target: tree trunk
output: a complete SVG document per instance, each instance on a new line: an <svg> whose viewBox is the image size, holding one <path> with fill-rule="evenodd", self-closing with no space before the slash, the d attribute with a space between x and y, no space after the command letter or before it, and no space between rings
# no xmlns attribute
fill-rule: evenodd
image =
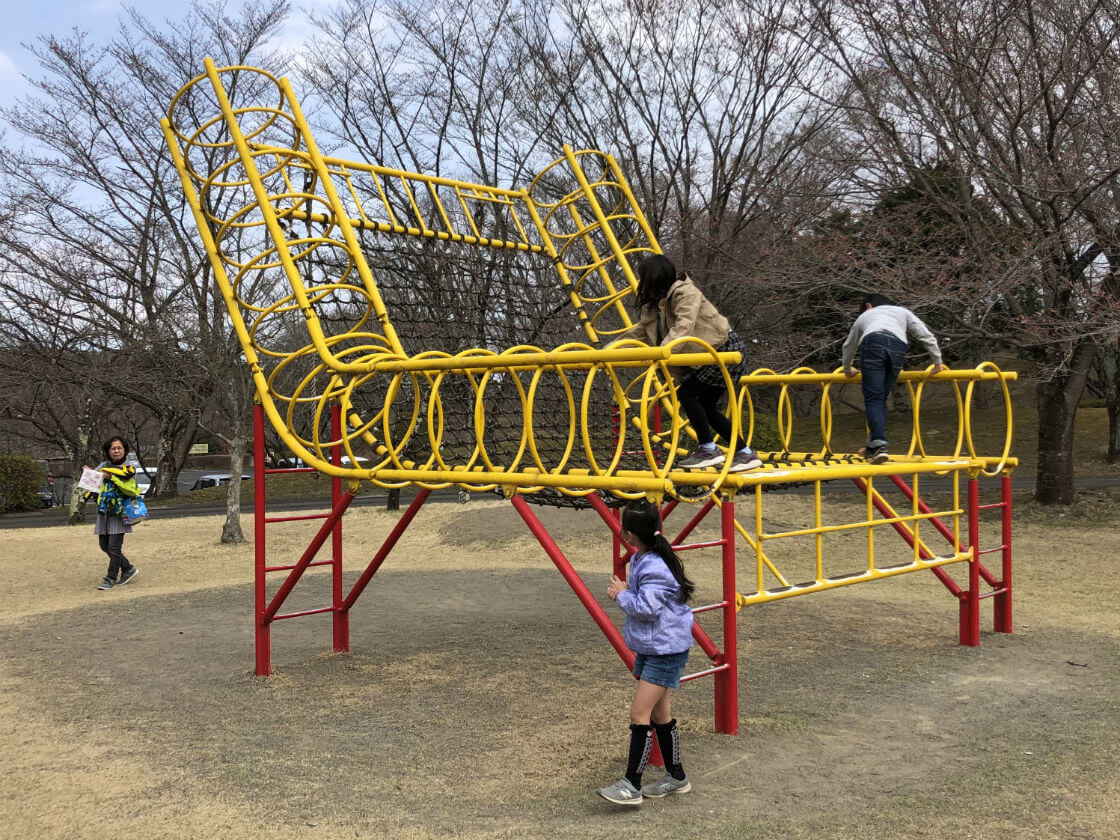
<svg viewBox="0 0 1120 840"><path fill-rule="evenodd" d="M386 510L396 511L400 509L400 488L392 488L388 490L386 505Z"/></svg>
<svg viewBox="0 0 1120 840"><path fill-rule="evenodd" d="M240 499L244 458L246 450L247 439L241 435L236 435L230 441L230 480L227 490L227 511L220 540L221 544L238 544L246 541L241 528L240 519Z"/></svg>
<svg viewBox="0 0 1120 840"><path fill-rule="evenodd" d="M69 511L67 523L71 525L75 525L82 524L85 520L85 511L86 503L83 498L85 492L79 487L76 479L72 482L71 495L69 506Z"/></svg>
<svg viewBox="0 0 1120 840"><path fill-rule="evenodd" d="M198 417L196 413L171 413L160 417L156 464L157 470L151 494L158 498L169 498L177 495L178 474L184 464L198 429Z"/></svg>
<svg viewBox="0 0 1120 840"><path fill-rule="evenodd" d="M1106 461L1110 464L1116 464L1120 454L1120 406L1116 403L1110 403L1107 408L1109 429L1108 434L1108 447L1106 455Z"/></svg>
<svg viewBox="0 0 1120 840"><path fill-rule="evenodd" d="M85 518L85 492L79 488L78 483L82 473L83 464L82 460L88 456L89 444L91 435L87 424L82 424L77 431L77 446L72 448L64 442L63 447L72 465L71 479L72 478L68 518L68 524L75 525L83 523ZM85 405L89 406L89 400ZM88 465L96 466L96 463Z"/></svg>
<svg viewBox="0 0 1120 840"><path fill-rule="evenodd" d="M1106 456L1107 463L1114 464L1120 459L1120 343L1113 341L1100 348L1108 421L1108 444Z"/></svg>
<svg viewBox="0 0 1120 840"><path fill-rule="evenodd" d="M1083 393L1096 350L1096 344L1084 340L1074 351L1067 371L1039 383L1036 394L1038 410L1038 460L1035 499L1042 504L1072 504L1075 498L1073 459L1074 451L1074 423L1077 407Z"/></svg>

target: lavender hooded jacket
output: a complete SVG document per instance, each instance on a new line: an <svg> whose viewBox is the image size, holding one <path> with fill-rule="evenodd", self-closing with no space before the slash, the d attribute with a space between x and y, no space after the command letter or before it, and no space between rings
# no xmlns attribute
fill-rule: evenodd
<svg viewBox="0 0 1120 840"><path fill-rule="evenodd" d="M645 552L631 560L627 589L618 594L616 602L626 615L623 633L626 644L634 653L663 655L682 652L690 649L693 642L692 634L693 618L691 608L679 600L680 586L660 555L653 552Z"/></svg>

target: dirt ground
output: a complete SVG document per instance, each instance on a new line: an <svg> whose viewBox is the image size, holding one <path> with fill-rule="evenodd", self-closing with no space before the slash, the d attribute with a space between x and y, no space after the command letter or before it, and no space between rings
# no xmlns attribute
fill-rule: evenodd
<svg viewBox="0 0 1120 840"><path fill-rule="evenodd" d="M125 549L141 570L135 582L113 592L94 589L105 568L90 527L7 530L0 571L3 641L0 656L0 824L11 838L629 838L982 838L1115 840L1120 837L1120 625L1114 605L1120 538L1117 498L1105 495L1085 513L1019 507L1015 538L1015 634L992 634L990 601L981 607L985 631L977 649L956 645L957 605L930 573L915 574L745 609L740 614L740 735L713 733L711 680L696 680L674 694L693 793L618 811L592 794L622 773L632 679L509 504L497 499L427 505L353 610L350 654L332 654L329 617L315 616L282 622L273 633L273 677L253 676L252 546L221 547L219 518L155 519L126 538ZM594 513L541 509L541 516L608 610L609 539ZM398 515L365 507L346 516L347 583L353 582ZM718 594L718 555L694 552L685 557L704 604ZM807 498L774 496L766 501L769 524L812 524ZM325 605L330 577L319 569L295 588L292 609ZM293 561L310 528L275 525L271 556ZM863 534L851 534L828 556L858 557ZM839 518L859 508L851 500L828 503ZM754 560L740 552L740 580L749 579Z"/></svg>

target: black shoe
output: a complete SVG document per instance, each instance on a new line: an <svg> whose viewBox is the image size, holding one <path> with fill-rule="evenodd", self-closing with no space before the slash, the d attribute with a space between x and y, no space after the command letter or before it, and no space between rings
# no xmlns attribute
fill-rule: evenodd
<svg viewBox="0 0 1120 840"><path fill-rule="evenodd" d="M134 565L124 572L123 572L121 577L117 584L118 586L123 585L131 581L138 573L138 568Z"/></svg>
<svg viewBox="0 0 1120 840"><path fill-rule="evenodd" d="M870 464L876 465L885 463L889 460L889 456L886 446L881 446L875 447L869 446L862 447L858 450L858 454L866 458Z"/></svg>
<svg viewBox="0 0 1120 840"><path fill-rule="evenodd" d="M98 587L97 586L98 590L107 590L111 589L116 585L116 581L106 576Z"/></svg>

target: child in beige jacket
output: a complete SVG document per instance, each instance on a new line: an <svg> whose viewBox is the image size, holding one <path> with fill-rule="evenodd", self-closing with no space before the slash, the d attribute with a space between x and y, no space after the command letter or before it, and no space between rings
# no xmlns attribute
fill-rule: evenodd
<svg viewBox="0 0 1120 840"><path fill-rule="evenodd" d="M639 314L638 322L618 339L638 339L652 346L664 346L682 337L693 336L722 352L745 352L745 345L722 315L684 272L678 272L674 264L663 255L655 254L644 259L638 266L639 285L636 298ZM732 422L719 408L720 402L728 393L720 366L714 364L688 369L676 384L678 401L697 436L697 447L677 464L689 470L722 465L726 458L714 442L713 427L734 454L730 472L740 472L761 466L761 461L750 447L732 435ZM703 352L703 346L694 342L686 342L674 348L680 352ZM744 363L727 368L733 382L746 372Z"/></svg>

